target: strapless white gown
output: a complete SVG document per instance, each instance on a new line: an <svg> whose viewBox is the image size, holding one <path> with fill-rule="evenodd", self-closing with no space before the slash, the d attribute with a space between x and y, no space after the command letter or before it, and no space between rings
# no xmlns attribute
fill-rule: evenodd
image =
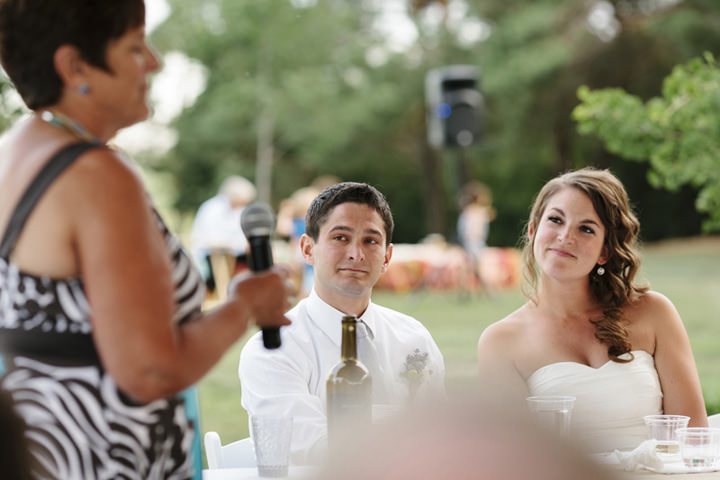
<svg viewBox="0 0 720 480"><path fill-rule="evenodd" d="M526 381L530 395L575 395L576 401L571 418L572 432L587 441L589 448L596 452L633 449L648 437L642 416L663 413L661 388L653 356L642 350L632 351L634 358L630 363L608 362L597 369L589 366L574 362L562 362L546 365L535 371Z"/></svg>

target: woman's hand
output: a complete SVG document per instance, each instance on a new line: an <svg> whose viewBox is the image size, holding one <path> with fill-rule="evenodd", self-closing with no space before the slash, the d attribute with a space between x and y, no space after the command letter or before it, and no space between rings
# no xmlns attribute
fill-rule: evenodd
<svg viewBox="0 0 720 480"><path fill-rule="evenodd" d="M260 272L245 271L232 278L228 290L230 302L238 302L247 312L249 322L253 322L260 327L276 327L285 326L291 323L283 314L291 307L290 298L295 295L295 288L289 279L290 269L283 265L276 265L267 270Z"/></svg>

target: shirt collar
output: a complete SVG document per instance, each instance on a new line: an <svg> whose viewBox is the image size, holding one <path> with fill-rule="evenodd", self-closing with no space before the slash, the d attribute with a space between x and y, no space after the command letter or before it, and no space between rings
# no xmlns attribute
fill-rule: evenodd
<svg viewBox="0 0 720 480"><path fill-rule="evenodd" d="M318 296L314 288L313 288L307 298L307 312L311 322L322 331L338 346L341 344L342 331L341 322L344 313L336 309L328 304ZM367 326L372 339L375 335L375 307L371 300L366 310L358 319L363 321Z"/></svg>

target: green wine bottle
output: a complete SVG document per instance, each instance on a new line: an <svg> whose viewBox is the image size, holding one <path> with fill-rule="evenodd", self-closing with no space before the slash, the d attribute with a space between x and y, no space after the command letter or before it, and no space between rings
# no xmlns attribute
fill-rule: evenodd
<svg viewBox="0 0 720 480"><path fill-rule="evenodd" d="M355 316L345 315L342 319L342 334L341 359L332 369L327 380L327 405L328 437L329 447L333 449L342 442L352 437L357 428L368 428L372 419L372 381L368 370L357 358L357 320Z"/></svg>

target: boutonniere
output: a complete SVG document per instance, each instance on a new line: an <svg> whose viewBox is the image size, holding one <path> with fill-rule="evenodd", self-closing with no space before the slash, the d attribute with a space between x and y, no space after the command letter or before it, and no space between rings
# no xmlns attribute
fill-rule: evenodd
<svg viewBox="0 0 720 480"><path fill-rule="evenodd" d="M418 389L426 380L429 376L433 374L432 370L427 368L429 354L426 352L421 352L419 348L416 348L412 353L407 355L404 365L405 370L400 375L407 380L409 389L409 400L413 399Z"/></svg>

